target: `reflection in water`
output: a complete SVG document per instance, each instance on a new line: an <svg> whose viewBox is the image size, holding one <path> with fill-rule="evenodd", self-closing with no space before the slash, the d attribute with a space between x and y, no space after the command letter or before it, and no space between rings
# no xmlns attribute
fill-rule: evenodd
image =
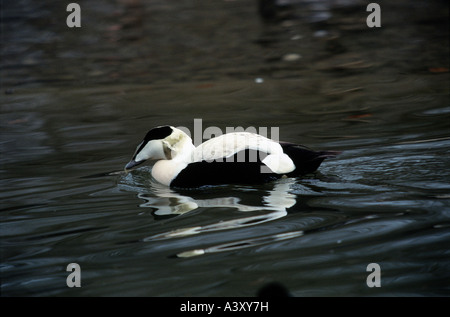
<svg viewBox="0 0 450 317"><path fill-rule="evenodd" d="M139 198L146 200L146 203L139 205L142 207L147 207L156 208L155 215L177 215L185 213L201 207L220 207L235 208L241 211L271 210L282 211L286 211L286 209L296 204L295 195L289 193L290 187L296 182L291 178L284 178L275 184L272 190L269 191L267 196L263 196L264 206L252 206L239 203L240 199L236 197L220 197L205 199L195 199L189 196L183 195L171 188L152 182L152 192L155 196L143 193L138 194Z"/></svg>
<svg viewBox="0 0 450 317"><path fill-rule="evenodd" d="M240 228L257 225L284 217L288 214L286 209L296 205L296 196L290 193L291 186L295 183L295 178L284 178L275 182L272 188L262 197L263 205L261 206L250 205L241 203L241 199L237 197L227 196L204 199L196 199L186 194L181 194L175 190L152 181L150 182L152 193L138 193L138 197L146 201L139 207L150 208L155 208L154 216L174 216L184 214L199 208L206 207L210 208L214 207L237 209L242 212L265 211L268 213L241 217L236 219L222 221L221 219L214 223L199 226L187 227L169 231L147 237L143 239L144 242L184 237L209 232ZM284 233L236 241L209 247L205 249L199 249L183 252L176 256L182 257L193 256L208 253L226 251L254 246L271 242L293 238L302 235L304 231L293 231Z"/></svg>
<svg viewBox="0 0 450 317"><path fill-rule="evenodd" d="M227 221L219 221L219 222L207 225L184 228L172 231L165 233L154 235L145 239L145 241L156 240L181 237L213 231L238 228L260 224L269 221L275 220L283 217L287 215L287 211L276 211L263 215L253 216L240 218Z"/></svg>
<svg viewBox="0 0 450 317"><path fill-rule="evenodd" d="M254 238L227 243L217 245L202 249L196 249L182 252L175 255L178 257L191 257L201 255L208 253L213 253L227 251L235 250L243 248L251 247L264 244L269 243L295 238L303 235L303 231L295 231L291 232L283 233L279 234L275 234L263 237Z"/></svg>

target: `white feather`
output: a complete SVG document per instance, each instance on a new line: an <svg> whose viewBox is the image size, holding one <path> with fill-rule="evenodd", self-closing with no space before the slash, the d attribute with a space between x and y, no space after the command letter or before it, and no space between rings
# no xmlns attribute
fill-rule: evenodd
<svg viewBox="0 0 450 317"><path fill-rule="evenodd" d="M147 143L143 149L138 153L137 154L135 160L137 161L141 161L146 160L150 158L155 159L165 159L164 151L162 142L158 140L152 140Z"/></svg>
<svg viewBox="0 0 450 317"><path fill-rule="evenodd" d="M162 184L169 186L171 182L187 165L185 162L177 160L160 160L155 163L152 169L151 174L156 180Z"/></svg>
<svg viewBox="0 0 450 317"><path fill-rule="evenodd" d="M268 154L283 154L282 146L276 142L260 135L247 132L237 132L235 133L229 133L216 137L205 142L200 145L194 150L193 161L196 162L204 160L207 161L211 161L229 157L245 149L256 150L264 152Z"/></svg>
<svg viewBox="0 0 450 317"><path fill-rule="evenodd" d="M295 166L293 162L288 155L287 155L283 153L281 154L271 154L265 157L262 161L272 172L279 174L286 174L292 172L295 168Z"/></svg>

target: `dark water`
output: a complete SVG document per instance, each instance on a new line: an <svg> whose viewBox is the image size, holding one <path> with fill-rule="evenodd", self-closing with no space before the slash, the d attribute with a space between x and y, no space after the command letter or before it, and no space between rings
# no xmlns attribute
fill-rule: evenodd
<svg viewBox="0 0 450 317"><path fill-rule="evenodd" d="M293 296L423 296L450 295L450 135L448 1L379 1L382 11L381 28L367 28L365 1L298 1L293 7L277 11L272 21L263 21L258 14L257 1L80 1L82 28L71 29L66 26L66 4L59 1L23 1L2 1L1 102L1 295L11 296L253 296L262 286L274 281L282 283ZM317 173L298 179L288 178L258 186L216 186L187 191L171 190L150 181L148 165L127 175L116 173L124 168L147 129L163 124L193 128L195 118L202 119L203 127L279 127L280 139L303 144L313 148L344 151L339 157L326 161ZM81 288L66 287L68 263L78 263L81 268ZM367 287L368 263L378 263L381 270L381 287Z"/></svg>

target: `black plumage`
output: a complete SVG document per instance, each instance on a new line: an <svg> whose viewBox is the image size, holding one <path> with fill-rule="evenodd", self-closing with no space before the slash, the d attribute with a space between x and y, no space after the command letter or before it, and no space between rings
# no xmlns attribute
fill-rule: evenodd
<svg viewBox="0 0 450 317"><path fill-rule="evenodd" d="M260 151L250 150L246 150L237 153L229 158L224 158L223 160L205 161L191 163L177 175L170 185L171 187L186 188L197 187L205 185L234 184L244 184L265 183L282 177L283 175L270 172L262 161L267 154ZM339 152L332 151L314 151L302 146L290 143L280 143L284 151L294 162L296 169L287 175L289 177L296 177L315 172L325 158L336 156Z"/></svg>

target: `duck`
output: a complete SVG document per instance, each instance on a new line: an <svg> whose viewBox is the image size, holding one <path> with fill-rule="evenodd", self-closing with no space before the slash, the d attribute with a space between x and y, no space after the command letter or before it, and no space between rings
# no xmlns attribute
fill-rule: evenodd
<svg viewBox="0 0 450 317"><path fill-rule="evenodd" d="M151 171L151 176L158 182L169 187L184 188L200 187L206 185L247 184L264 183L284 177L298 177L315 172L325 159L336 156L341 152L334 151L314 151L302 145L286 142L278 142L256 133L248 132L233 132L220 135L210 139L196 147L189 135L182 130L169 125L155 127L148 131L143 139L138 145L131 159L125 166L125 172L128 173L146 161L155 161Z"/></svg>

